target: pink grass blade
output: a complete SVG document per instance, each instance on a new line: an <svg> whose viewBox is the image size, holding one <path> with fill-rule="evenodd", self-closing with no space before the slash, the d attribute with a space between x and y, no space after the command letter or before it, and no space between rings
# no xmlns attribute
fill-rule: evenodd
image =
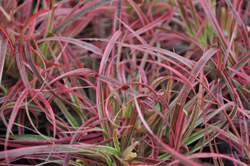
<svg viewBox="0 0 250 166"><path fill-rule="evenodd" d="M113 49L116 42L121 34L121 32L120 31L116 31L111 38L105 49L104 53L102 57L98 72L98 75L102 74L105 75L105 72L108 59L112 50ZM96 101L97 107L99 118L101 118L101 119L105 117L104 110L104 104L103 97L104 97L102 92L103 90L103 88L101 84L100 80L97 80L96 95ZM106 132L107 134L108 132L108 130L106 122L103 126Z"/></svg>
<svg viewBox="0 0 250 166"><path fill-rule="evenodd" d="M102 5L106 4L107 2L111 2L111 0L101 0L97 1L94 1L85 6L85 8L81 11L74 15L69 18L58 27L54 30L54 33L57 33L73 22L79 17L80 17L85 14L96 8L97 8Z"/></svg>
<svg viewBox="0 0 250 166"><path fill-rule="evenodd" d="M47 38L43 38L45 39L38 40L38 42L53 41L63 41L65 42L74 44L80 47L93 52L97 54L98 55L102 55L102 51L98 48L92 44L82 41L80 41L80 40L68 37L49 37Z"/></svg>
<svg viewBox="0 0 250 166"><path fill-rule="evenodd" d="M248 156L249 152L249 145L248 145L242 140L241 140L231 133L230 132L226 132L220 128L220 127L209 124L207 125L215 131L219 133L221 137L222 136L224 137L228 140L226 141L232 141L234 144L239 145L243 145L243 149L244 149L246 154L247 154L248 157L249 155Z"/></svg>
<svg viewBox="0 0 250 166"><path fill-rule="evenodd" d="M78 69L72 70L63 74L59 75L61 76L56 77L52 80L49 82L48 82L47 86L49 86L59 80L67 77L80 75L87 76L93 76L93 77L95 76L95 72L94 72L87 68L80 68Z"/></svg>
<svg viewBox="0 0 250 166"><path fill-rule="evenodd" d="M8 40L10 44L12 50L14 51L15 48L14 47L13 41L12 40L8 33L5 29L6 28L3 28L0 24L0 29L1 31Z"/></svg>
<svg viewBox="0 0 250 166"><path fill-rule="evenodd" d="M133 0L128 0L128 4L129 2L130 4L135 10L140 20L140 22L143 23L141 24L145 26L148 22L149 24L149 21L142 10L141 9Z"/></svg>
<svg viewBox="0 0 250 166"><path fill-rule="evenodd" d="M115 19L114 17L115 22L114 20L114 26L113 31L117 31L121 29L121 25L119 20L121 20L121 12L122 4L122 0L118 0L116 10Z"/></svg>
<svg viewBox="0 0 250 166"><path fill-rule="evenodd" d="M166 12L166 13L162 15L158 18L156 19L152 22L146 25L138 30L136 30L134 34L132 34L128 35L127 40L131 40L131 38L134 37L132 36L136 34L136 36L139 36L144 33L147 32L152 29L156 27L161 25L162 23L163 22L167 20L172 17L173 13L174 12Z"/></svg>
<svg viewBox="0 0 250 166"><path fill-rule="evenodd" d="M0 154L0 159L2 159L6 156L8 156L10 158L17 157L25 155L37 154L50 153L57 153L74 152L81 152L88 151L88 152L90 151L85 148L93 146L89 144L83 144L83 143L80 145L62 145L58 144L52 145L48 145L36 146L20 148L11 150L1 151Z"/></svg>
<svg viewBox="0 0 250 166"><path fill-rule="evenodd" d="M98 74L104 74L105 66L106 68L108 58L117 40L121 34L121 32L120 31L116 31L111 38L107 46L106 47L104 52L103 55L100 65Z"/></svg>
<svg viewBox="0 0 250 166"><path fill-rule="evenodd" d="M25 50L27 58L32 69L35 74L40 82L41 83L45 82L44 81L44 80L38 71L32 59L31 52L30 51L30 47L29 40L27 40L25 46Z"/></svg>
<svg viewBox="0 0 250 166"><path fill-rule="evenodd" d="M29 28L27 27L40 16L46 14L44 13L48 13L48 10L40 10L40 11L36 13L31 17L29 19L26 23L23 28L23 32L27 29L25 28ZM33 23L32 25L34 25Z"/></svg>
<svg viewBox="0 0 250 166"><path fill-rule="evenodd" d="M1 36L3 35L0 35L0 87L1 85L3 71L5 60L6 55L7 51L7 47L8 43L7 38L3 37ZM1 31L0 33L1 34Z"/></svg>
<svg viewBox="0 0 250 166"><path fill-rule="evenodd" d="M207 62L213 57L218 50L215 48L211 48L207 50L200 59L195 65L192 70L192 74L189 79L192 82L194 82L195 79L202 70ZM187 96L190 90L190 87L184 86L181 93L179 95L179 102L183 104L186 99Z"/></svg>
<svg viewBox="0 0 250 166"><path fill-rule="evenodd" d="M45 105L46 111L48 111L50 115L51 121L52 119L53 131L53 136L55 140L56 134L56 121L54 112L49 102L44 96L39 93L38 93L34 90L33 89L34 96L37 96L38 100L39 98L41 102Z"/></svg>
<svg viewBox="0 0 250 166"><path fill-rule="evenodd" d="M80 126L73 135L70 141L70 144L74 144L77 139L81 133L81 130L87 126L91 123L93 123L93 121L95 121L99 118L97 117L93 117L89 119ZM71 153L66 153L65 157L64 164L67 165L69 164L70 154Z"/></svg>
<svg viewBox="0 0 250 166"><path fill-rule="evenodd" d="M5 151L6 151L8 146L8 142L11 131L12 128L18 113L19 109L23 103L24 99L27 97L28 93L27 89L26 91L25 89L20 95L17 100L13 109L11 113L11 116L10 116L7 128L5 140L4 147ZM8 156L9 158L8 154L5 154L4 152L4 156L2 157L5 157L8 161Z"/></svg>
<svg viewBox="0 0 250 166"><path fill-rule="evenodd" d="M139 104L137 100L137 98L135 95L134 100L135 104L137 113L140 118L140 119L147 130L161 146L162 146L181 162L186 165L191 166L198 166L201 165L189 159L185 156L179 153L164 143L159 137L155 135L148 125L144 118L140 108Z"/></svg>
<svg viewBox="0 0 250 166"><path fill-rule="evenodd" d="M192 68L193 64L193 62L187 58L183 57L184 56L179 55L176 53L165 49L159 48L148 46L142 45L144 46L138 46L141 48L143 49L141 50L145 49L150 51L154 51L164 55L173 59L174 59L190 68ZM156 55L159 56L161 55Z"/></svg>
<svg viewBox="0 0 250 166"><path fill-rule="evenodd" d="M28 78L24 65L25 62L23 58L23 50L21 44L22 43L18 43L16 46L16 61L17 65L21 78L22 81L24 85L28 90L30 93L31 91L31 86L29 82Z"/></svg>
<svg viewBox="0 0 250 166"><path fill-rule="evenodd" d="M190 91L190 87L186 85L184 85L181 91L178 96L178 103L175 105L173 113L173 118L171 122L173 130L175 137L171 139L175 140L175 146L178 151L180 145L182 141L181 139L183 136L184 123L187 117L186 116L183 111L184 105L186 101L186 99ZM217 49L211 48L204 53L201 59L197 62L193 68L192 73L192 74L189 79L191 83L195 81L194 80L203 69L204 66L217 51Z"/></svg>
<svg viewBox="0 0 250 166"><path fill-rule="evenodd" d="M231 2L232 1L226 0L225 1L227 5L230 9L236 20L240 28L239 28L243 35L243 39L245 40L245 44L247 49L245 50L249 50L250 40L248 36L249 36L247 32L247 28L246 26L239 15L239 14L240 13L236 12L236 8L235 10L233 6Z"/></svg>
<svg viewBox="0 0 250 166"><path fill-rule="evenodd" d="M212 10L208 2L209 1L200 0L200 2L205 12L208 17L208 19L210 22L213 28L213 29L219 37L220 41L221 40L224 51L226 51L227 45L228 47L229 43L224 34L223 33L223 32L214 14L212 11Z"/></svg>
<svg viewBox="0 0 250 166"><path fill-rule="evenodd" d="M187 158L193 159L206 158L210 158L214 157L219 158L224 158L232 161L236 163L241 166L247 166L247 164L235 159L235 158L222 154L214 153L196 153L191 155ZM178 164L178 161L174 161L170 164L168 165L174 165Z"/></svg>
<svg viewBox="0 0 250 166"><path fill-rule="evenodd" d="M175 64L177 63L174 63L173 59L181 63L191 69L193 65L193 64L192 60L189 60L189 59L175 53L171 51L165 49L149 46L151 45L146 44L145 40L144 42L143 40L143 45L128 44L126 43L121 43L120 42L121 46L140 51L151 54L152 55L159 57L164 60L170 61L171 63ZM186 68L182 68L183 70ZM157 54L158 53L160 54ZM181 65L180 66L181 68Z"/></svg>

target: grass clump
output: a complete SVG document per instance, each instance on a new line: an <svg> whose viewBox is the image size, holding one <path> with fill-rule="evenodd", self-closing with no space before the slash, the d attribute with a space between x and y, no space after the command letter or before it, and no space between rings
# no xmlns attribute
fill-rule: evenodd
<svg viewBox="0 0 250 166"><path fill-rule="evenodd" d="M82 1L72 0L68 1L44 0L31 1L3 0L0 4L0 109L0 165L73 165L77 166L100 165L189 165L249 165L249 105L249 11L250 2L245 0L225 1L140 0L102 0Z"/></svg>

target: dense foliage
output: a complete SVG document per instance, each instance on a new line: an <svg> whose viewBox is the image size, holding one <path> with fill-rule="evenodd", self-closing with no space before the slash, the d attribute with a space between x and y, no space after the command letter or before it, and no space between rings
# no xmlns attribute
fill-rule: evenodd
<svg viewBox="0 0 250 166"><path fill-rule="evenodd" d="M157 165L248 165L250 161L249 131L250 95L249 45L250 1L245 0L104 0L1 0L0 4L0 160L0 165L68 165L83 166Z"/></svg>

